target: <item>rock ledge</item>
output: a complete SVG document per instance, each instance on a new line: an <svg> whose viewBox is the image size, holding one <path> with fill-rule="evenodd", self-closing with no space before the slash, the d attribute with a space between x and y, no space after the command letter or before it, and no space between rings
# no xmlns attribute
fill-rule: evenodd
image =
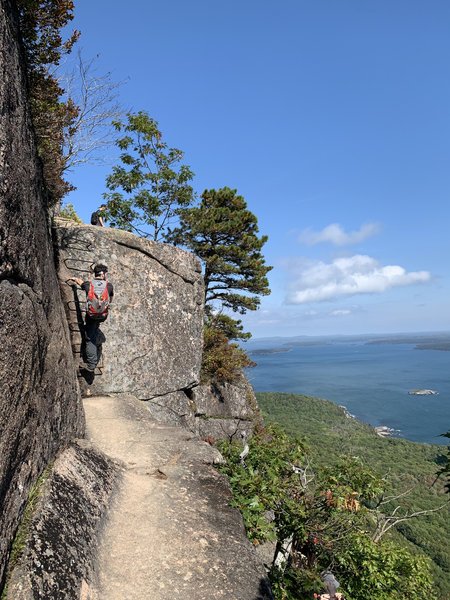
<svg viewBox="0 0 450 600"><path fill-rule="evenodd" d="M92 598L90 589L96 578L95 569L99 532L110 500L121 470L117 464L85 440L77 440L58 457L49 478L45 483L35 512L23 555L18 566L14 569L8 587L6 600L35 600L41 598L46 600L75 599L88 600Z"/></svg>

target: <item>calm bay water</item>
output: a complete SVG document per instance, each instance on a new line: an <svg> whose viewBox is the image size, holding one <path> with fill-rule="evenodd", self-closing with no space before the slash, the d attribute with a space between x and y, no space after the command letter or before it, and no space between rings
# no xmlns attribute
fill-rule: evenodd
<svg viewBox="0 0 450 600"><path fill-rule="evenodd" d="M373 426L387 426L395 430L395 436L422 443L447 444L446 439L438 436L450 429L450 352L437 350L416 350L414 344L368 344L364 342L334 342L324 345L290 346L287 352L261 354L257 351L286 347L283 341L253 340L245 345L246 350L258 365L246 372L256 392L271 391L305 394L327 399L344 406L356 418ZM431 389L437 391L438 395L409 395L408 391L415 389Z"/></svg>

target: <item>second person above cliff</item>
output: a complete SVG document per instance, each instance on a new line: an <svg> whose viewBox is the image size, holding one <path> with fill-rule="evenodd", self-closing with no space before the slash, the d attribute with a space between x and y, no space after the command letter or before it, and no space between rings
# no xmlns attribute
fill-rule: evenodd
<svg viewBox="0 0 450 600"><path fill-rule="evenodd" d="M91 216L91 225L101 226L102 227L106 227L103 220L103 212L107 210L107 206L104 204L102 204L97 211L93 212Z"/></svg>

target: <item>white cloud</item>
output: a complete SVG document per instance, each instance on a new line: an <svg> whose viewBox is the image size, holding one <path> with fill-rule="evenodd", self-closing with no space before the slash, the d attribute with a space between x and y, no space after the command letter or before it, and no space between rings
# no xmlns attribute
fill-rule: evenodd
<svg viewBox="0 0 450 600"><path fill-rule="evenodd" d="M359 230L346 233L339 223L333 223L324 228L322 231L317 232L313 231L309 228L302 231L299 236L298 241L309 246L312 246L322 242L329 242L337 246L345 246L357 244L374 235L378 234L381 226L377 223L371 223L363 224Z"/></svg>
<svg viewBox="0 0 450 600"><path fill-rule="evenodd" d="M343 316L351 314L352 311L347 309L341 309L339 310L335 310L331 312L331 315L334 316Z"/></svg>
<svg viewBox="0 0 450 600"><path fill-rule="evenodd" d="M289 287L292 291L288 295L286 300L288 304L299 304L329 300L339 297L365 293L382 293L394 287L426 282L431 279L431 275L428 271L406 272L403 267L394 265L383 266L372 257L365 255L356 255L349 257L339 258L328 264L320 261L312 261L301 258L290 265L290 269L297 278Z"/></svg>

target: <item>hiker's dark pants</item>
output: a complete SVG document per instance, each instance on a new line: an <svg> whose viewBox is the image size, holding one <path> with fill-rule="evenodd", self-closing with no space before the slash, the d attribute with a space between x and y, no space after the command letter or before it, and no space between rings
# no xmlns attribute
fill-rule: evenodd
<svg viewBox="0 0 450 600"><path fill-rule="evenodd" d="M99 343L99 329L101 321L92 319L86 316L85 331L85 344L86 364L89 369L94 370L98 363L101 355L101 343Z"/></svg>

